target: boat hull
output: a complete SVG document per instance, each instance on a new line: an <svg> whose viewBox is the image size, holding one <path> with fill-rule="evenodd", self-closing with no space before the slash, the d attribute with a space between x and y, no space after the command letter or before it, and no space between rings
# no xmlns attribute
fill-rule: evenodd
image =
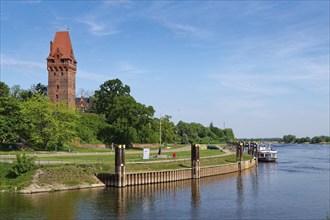
<svg viewBox="0 0 330 220"><path fill-rule="evenodd" d="M258 158L258 162L276 162L276 159L278 158L273 158L267 157L269 158Z"/></svg>

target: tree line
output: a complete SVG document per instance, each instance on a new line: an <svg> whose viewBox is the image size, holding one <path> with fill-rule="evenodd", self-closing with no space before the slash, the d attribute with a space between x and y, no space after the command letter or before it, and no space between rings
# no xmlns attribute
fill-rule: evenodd
<svg viewBox="0 0 330 220"><path fill-rule="evenodd" d="M321 143L330 143L330 136L315 136L311 138L309 137L303 137L299 138L294 135L284 135L282 139L283 142L286 143L299 143L297 144L306 143L316 144Z"/></svg>
<svg viewBox="0 0 330 220"><path fill-rule="evenodd" d="M285 135L281 138L245 138L239 139L239 141L248 142L274 142L292 144L298 144L309 143L313 144L326 143L330 143L330 136L315 136L311 138L312 137L301 137L299 138L294 135L288 134L290 135Z"/></svg>
<svg viewBox="0 0 330 220"><path fill-rule="evenodd" d="M141 143L159 143L160 138L163 143L180 143L184 144L193 143L219 143L231 141L235 139L233 131L231 128L223 129L214 126L212 122L206 127L199 123L189 123L181 121L175 125L171 120L171 116L167 115L160 118L154 117L155 109L151 106L147 106L136 101L130 94L130 87L123 84L118 78L104 82L91 98L92 106L88 113L81 113L78 109L67 107L66 102L56 103L51 103L47 95L47 87L41 84L33 85L31 89L25 90L16 85L10 88L3 82L0 82L0 145L8 143L19 143L37 150L43 150L54 149L68 143L75 141L82 143L90 143L94 144L99 143L109 144L116 143L124 144Z"/></svg>

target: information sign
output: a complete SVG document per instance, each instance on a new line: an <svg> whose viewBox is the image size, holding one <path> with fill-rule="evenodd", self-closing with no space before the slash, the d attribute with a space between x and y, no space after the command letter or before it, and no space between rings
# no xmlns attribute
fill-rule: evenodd
<svg viewBox="0 0 330 220"><path fill-rule="evenodd" d="M149 159L150 152L150 148L144 148L143 151L143 159Z"/></svg>

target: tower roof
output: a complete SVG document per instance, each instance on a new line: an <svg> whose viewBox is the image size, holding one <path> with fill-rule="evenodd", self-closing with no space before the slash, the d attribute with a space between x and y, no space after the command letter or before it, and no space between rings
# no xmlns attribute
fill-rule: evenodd
<svg viewBox="0 0 330 220"><path fill-rule="evenodd" d="M56 32L53 43L52 41L50 47L50 55L46 59L53 58L54 54L58 51L62 54L62 59L71 59L75 61L76 62L75 58L74 57L72 46L69 33L68 31L58 31L60 32Z"/></svg>

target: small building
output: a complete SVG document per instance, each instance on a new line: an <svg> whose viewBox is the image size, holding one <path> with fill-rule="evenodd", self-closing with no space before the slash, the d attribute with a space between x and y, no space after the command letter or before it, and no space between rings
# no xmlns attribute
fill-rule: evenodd
<svg viewBox="0 0 330 220"><path fill-rule="evenodd" d="M76 98L75 100L75 104L76 108L80 110L80 112L85 112L92 108L91 102L91 98L90 97L88 98L80 97L82 98Z"/></svg>

